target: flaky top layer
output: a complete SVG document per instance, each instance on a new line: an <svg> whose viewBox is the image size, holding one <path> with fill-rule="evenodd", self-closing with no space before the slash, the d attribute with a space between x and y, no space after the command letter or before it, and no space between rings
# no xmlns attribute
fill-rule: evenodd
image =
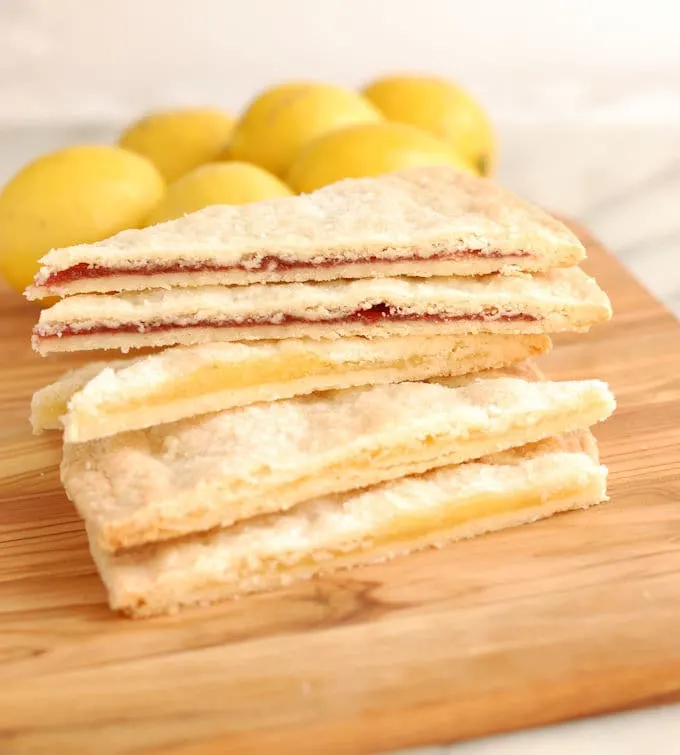
<svg viewBox="0 0 680 755"><path fill-rule="evenodd" d="M233 283L253 282L242 274L267 268L262 262L272 257L284 264L345 265L343 276L352 276L348 264L363 261L429 260L441 255L472 251L481 258L498 257L497 271L505 266L503 255L524 254L530 271L577 264L586 255L582 244L562 223L487 180L460 173L447 166L411 169L379 177L345 180L308 195L271 200L239 206L214 206L173 221L139 230L127 230L103 241L52 250L44 258L29 297L38 298L51 292L45 285L58 272L84 265L84 274L106 277L129 268L143 273L146 266L173 266L174 271L199 270L202 264L217 268L237 267ZM136 288L155 286L143 276L132 284ZM461 260L461 274L469 274L475 267ZM521 257L512 260L513 266L522 268ZM60 293L71 293L68 283L60 288ZM373 275L369 266L358 275ZM276 275L265 275L264 280L276 280Z"/></svg>
<svg viewBox="0 0 680 755"><path fill-rule="evenodd" d="M594 438L587 432L552 439L475 461L397 480L362 490L319 498L300 505L285 513L265 516L239 525L116 554L105 553L91 535L91 550L108 590L110 606L138 616L175 611L182 606L279 587L322 571L374 561L552 515L559 511L596 504L606 497L606 468L598 465Z"/></svg>
<svg viewBox="0 0 680 755"><path fill-rule="evenodd" d="M415 460L426 468L465 460L559 432L586 427L609 416L615 404L607 385L599 381L534 382L521 371L507 370L446 384L446 379L430 383L404 383L316 394L277 402L257 404L81 444L65 444L61 480L80 513L103 533L109 526L122 531L131 527L143 539L156 539L168 532L181 533L245 518L239 507L245 501L258 501L248 511L276 510L305 499L304 491L348 489L356 477L359 486L402 475Z"/></svg>
<svg viewBox="0 0 680 755"><path fill-rule="evenodd" d="M307 394L315 391L429 378L510 365L549 350L551 341L545 336L485 335L471 336L437 336L426 338L415 336L370 339L350 338L331 340L290 339L244 343L215 343L171 348L142 357L90 363L65 375L36 392L31 403L31 422L35 431L64 428L66 441L78 442L233 407Z"/></svg>
<svg viewBox="0 0 680 755"><path fill-rule="evenodd" d="M59 329L54 327L66 323L72 329L89 329L98 325L115 326L123 323L143 326L155 322L168 322L178 326L225 321L248 324L248 320L261 320L275 324L286 316L311 321L326 321L383 306L399 315L427 315L476 313L491 306L499 314L526 313L540 317L583 305L591 306L599 315L593 322L609 318L611 311L608 298L593 279L577 268L551 270L541 275L489 276L474 278L443 277L427 279L399 278L381 278L320 283L259 284L244 287L207 286L187 289L156 290L112 295L84 294L66 298L41 312L36 334L47 335Z"/></svg>

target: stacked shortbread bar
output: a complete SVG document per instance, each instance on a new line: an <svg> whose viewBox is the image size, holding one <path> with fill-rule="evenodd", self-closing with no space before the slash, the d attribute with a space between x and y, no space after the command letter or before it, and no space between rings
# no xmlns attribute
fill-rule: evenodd
<svg viewBox="0 0 680 755"><path fill-rule="evenodd" d="M43 312L34 331L34 347L40 352L151 348L152 353L90 363L35 393L31 419L35 431L63 430L62 483L86 524L93 555L114 607L137 617L174 611L179 607L276 587L337 569L376 561L598 503L606 497L606 474L589 428L612 413L615 399L599 380L548 382L528 360L550 350L550 332L586 330L612 316L607 296L577 265L586 255L579 241L564 225L491 183L439 166L337 183L312 194L233 207L217 206L159 226L124 232L105 241L51 251L45 258L28 298L61 297Z"/></svg>

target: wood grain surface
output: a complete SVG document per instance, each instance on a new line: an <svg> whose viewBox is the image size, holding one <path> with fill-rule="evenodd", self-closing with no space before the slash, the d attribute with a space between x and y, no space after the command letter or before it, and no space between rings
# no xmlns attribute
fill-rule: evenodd
<svg viewBox="0 0 680 755"><path fill-rule="evenodd" d="M59 442L55 436L32 437L26 421L30 393L82 357L41 359L30 352L28 338L37 310L9 292L0 297L0 407L0 752L12 755L106 753L205 755L231 753L370 753L420 744L445 742L603 712L680 700L680 327L593 239L588 266L610 293L617 313L614 322L585 336L568 336L542 364L550 376L564 378L599 376L610 382L620 400L617 415L597 431L604 460L610 467L611 502L589 512L564 515L542 523L305 584L280 592L186 612L174 617L135 622L111 614L87 551L83 527L58 485Z"/></svg>

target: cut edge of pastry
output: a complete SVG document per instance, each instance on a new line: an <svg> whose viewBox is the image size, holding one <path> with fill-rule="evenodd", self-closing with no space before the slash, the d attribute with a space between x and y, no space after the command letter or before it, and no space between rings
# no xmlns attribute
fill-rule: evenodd
<svg viewBox="0 0 680 755"><path fill-rule="evenodd" d="M309 278L315 271L335 278L374 275L376 267L384 263L423 269L444 263L453 274L486 273L515 268L532 271L576 264L586 256L582 243L563 223L490 181L461 173L446 165L406 169L384 176L343 180L307 195L262 201L240 206L215 206L148 228L127 230L105 240L52 250L41 259L42 266L26 295L30 298L81 292L187 284L195 276L211 282L231 285L265 281Z"/></svg>
<svg viewBox="0 0 680 755"><path fill-rule="evenodd" d="M533 334L585 330L611 318L611 302L594 280L577 267L549 271L539 276L518 275L513 277L416 279L412 278L391 278L309 283L197 288L110 295L86 294L64 298L42 312L33 332L33 346L39 353L102 348L132 348L196 343L289 338L337 338L346 336L433 335L476 333Z"/></svg>
<svg viewBox="0 0 680 755"><path fill-rule="evenodd" d="M547 336L481 336L358 340L337 346L332 342L282 342L258 349L258 344L238 346L238 359L230 358L231 344L178 348L143 358L94 363L70 372L54 383L36 392L31 403L31 423L35 434L48 429L64 429L64 442L84 442L126 431L155 426L202 414L264 401L278 400L320 391L475 373L518 363L549 351L551 343Z"/></svg>
<svg viewBox="0 0 680 755"><path fill-rule="evenodd" d="M310 267L297 270L251 272L237 269L212 272L145 274L127 273L102 277L77 279L63 285L31 286L26 290L26 299L37 300L55 296L61 297L92 293L99 294L144 290L151 287L159 289L188 288L217 285L241 286L268 283L328 282L341 279L349 280L353 279L402 276L426 278L435 277L476 277L494 274L511 276L523 273L541 273L554 268L566 268L579 264L584 258L578 248L561 249L540 259L508 253L501 257L468 257L446 260L417 259L397 262L338 264L328 267Z"/></svg>
<svg viewBox="0 0 680 755"><path fill-rule="evenodd" d="M537 521L571 509L584 509L606 500L606 468L598 464L595 440L588 431L526 447L475 462L439 469L417 478L406 478L369 489L330 498L327 516L316 502L304 504L283 515L269 515L253 524L220 530L112 555L101 550L89 532L90 548L107 591L110 607L137 618L169 613L191 605L206 605L218 600L285 587L295 582L345 569L383 561L418 551ZM343 537L337 517L344 517L348 506L380 506L383 494L421 495L419 484L440 480L451 477L446 484L457 489L457 498L447 495L426 513L413 506L405 513L382 519L381 525ZM330 527L331 533L315 547L277 550L271 546L278 528L285 533L285 518L309 518L307 528ZM454 478L471 470L473 474L456 486ZM541 460L542 445L549 447Z"/></svg>
<svg viewBox="0 0 680 755"><path fill-rule="evenodd" d="M217 342L228 342L291 339L333 340L350 337L376 338L417 336L424 337L478 335L550 335L567 332L587 333L592 327L611 319L611 307L604 305L583 305L573 310L556 311L545 317L532 320L505 321L501 320L399 321L384 320L369 324L358 322L333 323L315 322L286 325L267 325L216 327L197 327L169 326L165 330L129 332L81 333L72 335L43 337L34 333L32 340L33 349L42 356L57 353L93 350L120 350L123 354L135 349L150 348L162 348L179 345L189 346Z"/></svg>
<svg viewBox="0 0 680 755"><path fill-rule="evenodd" d="M110 481L111 472L100 468L87 443L65 446L62 467L62 481L70 498L89 525L92 535L104 550L113 551L178 537L217 526L226 527L236 522L287 509L307 500L376 484L485 456L561 434L583 430L607 418L615 408L614 398L606 385L600 381L572 381L576 392L558 406L554 401L543 411L541 416L518 414L514 424L492 431L487 427L477 433L469 431L407 439L406 446L393 442L391 447L376 448L375 443L354 451L351 457L340 455L335 460L311 459L304 468L282 478L275 475L259 482L258 487L248 486L225 501L223 490L233 485L227 479L217 478L209 485L202 483L200 500L188 490L168 501L150 493L131 510L121 511L114 517L110 513L117 498ZM78 487L72 485L74 478L79 480ZM545 383L546 391L553 384ZM478 383L474 375L471 383Z"/></svg>

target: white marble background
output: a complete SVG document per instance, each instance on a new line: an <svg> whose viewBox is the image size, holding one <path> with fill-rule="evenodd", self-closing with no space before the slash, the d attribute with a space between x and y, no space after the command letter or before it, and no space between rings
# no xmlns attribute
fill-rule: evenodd
<svg viewBox="0 0 680 755"><path fill-rule="evenodd" d="M256 89L281 78L316 76L321 79L357 84L383 70L414 68L442 73L464 82L480 95L499 121L559 120L571 122L584 118L612 123L623 120L645 123L680 119L680 50L676 0L89 0L0 0L0 122L114 121L135 115L141 110L171 102L215 102L238 108Z"/></svg>
<svg viewBox="0 0 680 755"><path fill-rule="evenodd" d="M656 294L680 314L680 6L673 0L0 0L0 184L28 159L62 144L112 140L121 124L151 108L179 104L216 104L237 112L256 90L279 79L310 77L354 85L388 70L423 70L447 75L469 87L487 105L498 127L501 146L500 180L528 198L585 221ZM454 746L459 755L630 755L680 752L680 705L660 710L612 717ZM427 751L443 755L450 747Z"/></svg>

